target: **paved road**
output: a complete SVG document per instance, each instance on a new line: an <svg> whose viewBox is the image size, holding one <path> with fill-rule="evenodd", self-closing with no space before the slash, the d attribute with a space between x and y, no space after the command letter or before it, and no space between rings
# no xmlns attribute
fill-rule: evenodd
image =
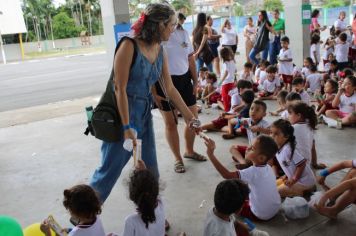
<svg viewBox="0 0 356 236"><path fill-rule="evenodd" d="M53 58L21 62L4 65L0 64L0 112L50 103L67 100L91 96L100 94L104 89L109 71L106 54L89 54L78 56Z"/></svg>

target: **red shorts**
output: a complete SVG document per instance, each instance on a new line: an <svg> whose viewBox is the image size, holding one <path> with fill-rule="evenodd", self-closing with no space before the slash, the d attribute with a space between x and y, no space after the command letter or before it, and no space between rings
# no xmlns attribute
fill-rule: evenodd
<svg viewBox="0 0 356 236"><path fill-rule="evenodd" d="M344 118L348 116L350 113L346 113L339 110L338 109L337 113L340 118Z"/></svg>
<svg viewBox="0 0 356 236"><path fill-rule="evenodd" d="M259 93L259 96L262 97L268 97L274 94L274 93L269 92L265 91L263 91Z"/></svg>
<svg viewBox="0 0 356 236"><path fill-rule="evenodd" d="M210 104L215 103L217 103L220 99L221 101L221 97L220 93L215 92L215 93L210 96L209 98L209 102Z"/></svg>
<svg viewBox="0 0 356 236"><path fill-rule="evenodd" d="M223 128L223 127L228 125L228 119L227 119L220 117L212 121L213 124L216 129L220 129Z"/></svg>
<svg viewBox="0 0 356 236"><path fill-rule="evenodd" d="M241 216L249 219L255 221L261 221L261 219L260 219L256 216L254 214L251 210L251 209L250 205L249 200L245 200L244 204L243 205L239 214Z"/></svg>
<svg viewBox="0 0 356 236"><path fill-rule="evenodd" d="M254 93L258 92L258 88L259 84L257 83L253 83L252 88L253 88L253 92L256 92Z"/></svg>
<svg viewBox="0 0 356 236"><path fill-rule="evenodd" d="M282 74L281 77L282 75L282 79L285 84L291 84L293 80L293 75L288 75Z"/></svg>
<svg viewBox="0 0 356 236"><path fill-rule="evenodd" d="M325 64L329 63L329 60L327 60L323 59L323 66L325 66Z"/></svg>
<svg viewBox="0 0 356 236"><path fill-rule="evenodd" d="M245 155L248 147L246 146L242 146L238 145L234 148L245 158Z"/></svg>
<svg viewBox="0 0 356 236"><path fill-rule="evenodd" d="M247 136L247 131L245 127L240 127L240 131L242 135L243 134L245 136Z"/></svg>
<svg viewBox="0 0 356 236"><path fill-rule="evenodd" d="M230 83L222 85L221 94L221 95L223 102L225 112L229 111L231 106L231 98L228 93L230 93L228 92L234 88L235 88L235 83Z"/></svg>
<svg viewBox="0 0 356 236"><path fill-rule="evenodd" d="M354 48L350 48L349 52L349 56L351 60L356 60L356 49Z"/></svg>

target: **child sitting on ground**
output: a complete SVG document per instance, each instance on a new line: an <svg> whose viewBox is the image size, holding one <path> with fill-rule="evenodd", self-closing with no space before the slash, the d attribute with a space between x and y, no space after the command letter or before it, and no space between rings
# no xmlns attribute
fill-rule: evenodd
<svg viewBox="0 0 356 236"><path fill-rule="evenodd" d="M275 116L279 116L287 110L286 103L286 98L288 94L289 93L285 90L281 90L277 95L277 100L279 107L275 112L270 112L270 115Z"/></svg>
<svg viewBox="0 0 356 236"><path fill-rule="evenodd" d="M269 134L269 125L270 125L267 121L263 119L266 115L267 106L264 102L259 100L255 100L252 105L250 109L250 118L240 120L240 133L246 132L248 139L248 144L251 145L252 141L260 134ZM249 160L245 159L246 149L247 151L247 146L239 145L232 145L230 148L230 152L234 161L238 163L236 167L240 169L246 168L252 164Z"/></svg>
<svg viewBox="0 0 356 236"><path fill-rule="evenodd" d="M236 179L229 179L221 182L217 185L214 196L214 206L209 210L205 221L204 230L204 236L237 236L262 235L266 236L269 235L265 232L254 229L253 232L248 232L247 225L235 219L234 214L239 213L243 205L248 198L249 193L249 189L247 185L240 180Z"/></svg>
<svg viewBox="0 0 356 236"><path fill-rule="evenodd" d="M281 44L282 48L278 56L279 68L279 74L282 78L286 90L291 91L292 87L293 73L293 61L292 52L290 48L289 47L289 39L287 36L283 36L281 40Z"/></svg>
<svg viewBox="0 0 356 236"><path fill-rule="evenodd" d="M137 207L136 212L126 217L122 236L155 235L165 235L165 217L164 206L159 194L159 185L158 181L150 171L146 169L145 163L142 160L138 160L136 168L130 176L129 187L129 199L134 202Z"/></svg>
<svg viewBox="0 0 356 236"><path fill-rule="evenodd" d="M296 150L300 153L302 157L306 159L309 166L310 165L316 169L321 169L327 167L321 163L317 163L317 156L316 152L314 136L314 132L316 129L317 122L317 118L314 109L305 103L301 101L296 101L288 106L289 118L290 123L293 125L294 131L294 135L296 138L297 145L296 146Z"/></svg>
<svg viewBox="0 0 356 236"><path fill-rule="evenodd" d="M309 94L305 91L304 87L305 87L304 79L300 77L296 77L293 81L292 84L293 86L293 90L300 95L302 101L306 103L308 106L310 103L310 98Z"/></svg>
<svg viewBox="0 0 356 236"><path fill-rule="evenodd" d="M262 60L260 63L258 68L255 73L255 78L256 82L260 85L258 86L262 86L262 85L264 81L267 77L267 74L266 70L269 65L270 65L269 61L266 60Z"/></svg>
<svg viewBox="0 0 356 236"><path fill-rule="evenodd" d="M321 115L325 114L326 111L331 110L333 109L332 102L338 90L338 85L337 81L330 79L326 81L324 88L324 95L316 97L318 103L317 112L317 117L321 116Z"/></svg>
<svg viewBox="0 0 356 236"><path fill-rule="evenodd" d="M235 64L233 51L229 48L228 47L224 47L220 50L220 54L223 61L221 77L221 95L224 107L224 111L227 112L230 110L231 104L231 98L229 95L229 91L233 89L235 86L234 79L235 81L236 64Z"/></svg>
<svg viewBox="0 0 356 236"><path fill-rule="evenodd" d="M208 73L206 79L206 85L204 90L202 94L202 101L205 102L206 105L210 105L214 103L217 103L221 98L220 92L218 92L218 87L216 74L214 73Z"/></svg>
<svg viewBox="0 0 356 236"><path fill-rule="evenodd" d="M202 94L205 88L206 84L206 79L207 75L209 72L207 67L201 67L199 70L198 84L197 89L197 99L200 99L202 96Z"/></svg>
<svg viewBox="0 0 356 236"><path fill-rule="evenodd" d="M339 107L339 110L328 110L323 118L326 123L327 123L329 127L338 127L337 120L340 119L340 125L348 126L356 123L356 78L355 76L348 76L342 83L340 80L339 89L332 103L332 107Z"/></svg>
<svg viewBox="0 0 356 236"><path fill-rule="evenodd" d="M328 76L329 75L331 79L338 80L338 76L339 72L338 63L336 59L332 60L330 62L330 68L328 72Z"/></svg>
<svg viewBox="0 0 356 236"><path fill-rule="evenodd" d="M332 54L332 53L328 55L328 59L325 63L324 68L324 72L328 74L331 68L331 61L333 61L335 59L334 54Z"/></svg>
<svg viewBox="0 0 356 236"><path fill-rule="evenodd" d="M253 65L252 63L248 62L247 61L244 65L244 70L239 73L238 80L246 80L252 83L253 85L253 91L256 92L257 92L258 83L256 83L253 79L254 76L252 71Z"/></svg>
<svg viewBox="0 0 356 236"><path fill-rule="evenodd" d="M282 198L287 197L299 196L303 196L306 191L310 191L315 187L316 181L313 173L305 158L300 155L296 148L296 142L294 134L294 129L290 122L286 120L280 119L272 123L270 128L272 137L277 144L279 149L276 155L276 158L285 175L277 180L278 191Z"/></svg>
<svg viewBox="0 0 356 236"><path fill-rule="evenodd" d="M325 48L323 56L322 60L323 58L323 62L324 70L326 71L325 67L327 63L331 62L330 61L330 57L329 56L334 54L334 41L332 37L329 37L326 41L323 47L324 47L324 50Z"/></svg>
<svg viewBox="0 0 356 236"><path fill-rule="evenodd" d="M254 98L254 95L252 91L252 85L249 81L243 80L239 80L237 84L237 86L239 93L235 93L232 97L231 109L229 112L225 112L221 114L218 118L208 123L201 126L202 130L213 131L226 131L228 127L224 128L224 127L228 125L228 120L235 117L235 116L248 117L248 111L250 106L245 105L251 104ZM244 95L243 95L247 90L251 90L252 93L248 93ZM247 110L241 113L243 114L240 114L241 110L246 106L245 110Z"/></svg>
<svg viewBox="0 0 356 236"><path fill-rule="evenodd" d="M269 220L277 214L280 208L281 200L277 190L275 176L271 167L266 163L274 157L278 149L277 145L272 138L266 135L261 135L253 140L246 152L246 158L250 160L254 165L244 170L230 171L225 168L215 156L214 151L216 147L214 141L208 138L204 138L207 149L207 153L210 160L222 177L226 179L234 179L238 178L247 183L251 191L249 195L249 201L246 201L239 216L254 220Z"/></svg>
<svg viewBox="0 0 356 236"><path fill-rule="evenodd" d="M272 66L268 66L266 70L267 74L267 78L263 83L263 92L262 90L259 94L259 98L264 100L268 100L275 99L275 97L278 93L280 89L281 85L280 83L280 79L276 77L277 69L277 68L278 67L270 65Z"/></svg>
<svg viewBox="0 0 356 236"><path fill-rule="evenodd" d="M286 110L282 111L280 115L281 118L287 120L289 120L288 106L292 104L295 101L301 101L301 98L299 94L295 92L290 92L286 97Z"/></svg>
<svg viewBox="0 0 356 236"><path fill-rule="evenodd" d="M323 84L323 77L319 72L318 74L317 67L314 65L313 64L310 68L310 76L309 74L306 78L305 88L310 95L312 96L321 94L321 88Z"/></svg>
<svg viewBox="0 0 356 236"><path fill-rule="evenodd" d="M322 170L319 174L318 179L318 183L327 191L315 207L319 213L326 216L330 218L336 218L338 213L340 213L346 207L351 204L356 204L356 182L355 184L356 176L356 160L348 160L337 163L329 168ZM331 188L325 184L325 180L327 176L337 171L341 170L347 168L351 168L344 177L341 181L338 186ZM325 205L327 200L331 201L326 207ZM351 186L349 181L354 182L353 187Z"/></svg>
<svg viewBox="0 0 356 236"><path fill-rule="evenodd" d="M98 216L101 212L101 203L99 199L98 195L91 187L87 185L81 184L82 185L77 185L63 191L64 196L63 205L67 209L71 216L70 220L74 227L68 234L68 236L105 236L104 228L100 219ZM47 236L51 236L50 227L46 219L41 225L41 231Z"/></svg>
<svg viewBox="0 0 356 236"><path fill-rule="evenodd" d="M313 61L314 60L310 57L308 57L304 59L303 66L301 73L303 78L305 79L310 73L310 66L314 64Z"/></svg>

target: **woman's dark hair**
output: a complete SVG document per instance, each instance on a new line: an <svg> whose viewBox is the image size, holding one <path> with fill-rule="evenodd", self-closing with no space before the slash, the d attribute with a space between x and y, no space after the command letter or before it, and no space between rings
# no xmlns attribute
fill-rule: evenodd
<svg viewBox="0 0 356 236"><path fill-rule="evenodd" d="M193 37L193 42L196 43L200 43L202 39L203 35L204 28L207 22L207 18L206 14L201 12L202 13L198 13L197 17L197 21L196 26L193 31L192 33Z"/></svg>
<svg viewBox="0 0 356 236"><path fill-rule="evenodd" d="M227 47L223 47L220 51L220 55L223 61L223 62L227 62L228 61L233 60L234 55L232 50L230 49L232 48Z"/></svg>
<svg viewBox="0 0 356 236"><path fill-rule="evenodd" d="M76 185L69 189L64 190L63 195L64 195L63 204L65 208L75 215L81 218L91 219L95 219L97 215L101 214L101 203L99 199L98 195L91 187L87 185L82 184L80 185Z"/></svg>
<svg viewBox="0 0 356 236"><path fill-rule="evenodd" d="M333 93L336 93L338 90L338 82L336 80L332 79L328 79L326 82L326 83L330 83L331 86L333 90Z"/></svg>
<svg viewBox="0 0 356 236"><path fill-rule="evenodd" d="M287 120L283 119L279 119L275 121L274 121L272 125L273 126L281 131L286 138L288 138L287 141L290 145L292 150L290 160L292 160L294 153L296 145L296 139L294 135L294 129L290 122Z"/></svg>
<svg viewBox="0 0 356 236"><path fill-rule="evenodd" d="M141 216L141 218L145 224L146 228L148 228L149 224L156 221L155 210L158 204L157 200L159 192L159 185L158 181L151 172L151 171L146 169L146 170L133 171L130 177L129 186L129 198L137 205L137 210Z"/></svg>
<svg viewBox="0 0 356 236"><path fill-rule="evenodd" d="M278 146L272 137L262 134L264 135L260 135L256 138L258 141L258 152L263 155L266 156L266 164L270 159L274 158L274 157L278 150Z"/></svg>
<svg viewBox="0 0 356 236"><path fill-rule="evenodd" d="M228 179L230 180L225 180L219 183L216 188L214 196L214 201L215 209L220 213L226 215L230 215L234 213L239 211L248 197L249 193L249 189L247 185L240 180L236 179Z"/></svg>
<svg viewBox="0 0 356 236"><path fill-rule="evenodd" d="M311 18L314 18L318 16L319 12L319 11L320 10L317 9L313 10L313 11L311 15Z"/></svg>
<svg viewBox="0 0 356 236"><path fill-rule="evenodd" d="M313 34L311 37L311 45L314 44L316 44L320 42L320 36L317 34Z"/></svg>
<svg viewBox="0 0 356 236"><path fill-rule="evenodd" d="M301 101L298 101L294 102L288 106L288 112L293 112L296 114L300 114L302 118L303 119L307 122L312 130L316 130L317 122L317 116L313 108L309 106L305 103Z"/></svg>
<svg viewBox="0 0 356 236"><path fill-rule="evenodd" d="M301 97L300 94L299 94L295 92L290 92L286 97L286 101L290 101L288 102L295 101L301 101Z"/></svg>
<svg viewBox="0 0 356 236"><path fill-rule="evenodd" d="M173 9L169 4L163 3L153 3L148 5L144 11L145 19L141 27L141 28L135 36L139 39L143 40L149 44L156 42L161 42L161 23L167 25L171 19L171 17L175 15L175 11ZM136 25L139 21L135 23Z"/></svg>
<svg viewBox="0 0 356 236"><path fill-rule="evenodd" d="M261 21L258 21L258 26L260 26L263 22L267 22L268 25L272 25L271 24L269 20L269 18L266 11L264 10L260 10L262 11L259 11L263 17L262 23Z"/></svg>

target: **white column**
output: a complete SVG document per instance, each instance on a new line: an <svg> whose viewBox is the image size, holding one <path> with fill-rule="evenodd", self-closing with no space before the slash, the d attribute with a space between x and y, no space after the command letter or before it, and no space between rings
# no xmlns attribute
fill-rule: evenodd
<svg viewBox="0 0 356 236"><path fill-rule="evenodd" d="M285 16L286 36L288 36L290 40L290 47L293 53L293 62L298 66L303 66L303 58L310 56L310 36L309 25L302 25L302 4L310 4L310 0L283 0Z"/></svg>
<svg viewBox="0 0 356 236"><path fill-rule="evenodd" d="M101 9L103 22L105 40L108 58L108 62L110 67L112 66L115 47L115 43L114 25L120 23L129 23L130 21L129 11L128 4L128 0L100 0Z"/></svg>

